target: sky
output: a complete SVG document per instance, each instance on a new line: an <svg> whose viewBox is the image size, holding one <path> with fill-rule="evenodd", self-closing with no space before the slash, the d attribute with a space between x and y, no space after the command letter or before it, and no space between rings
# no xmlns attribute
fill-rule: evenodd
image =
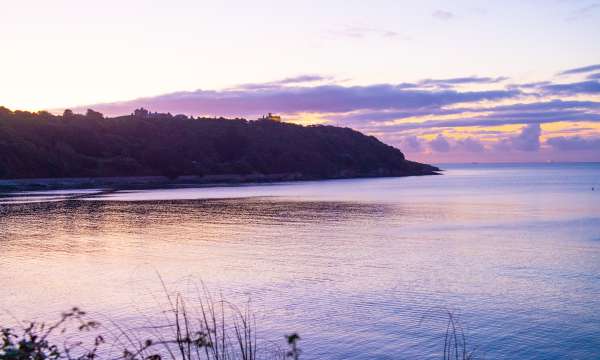
<svg viewBox="0 0 600 360"><path fill-rule="evenodd" d="M0 106L31 111L93 108L107 115L127 114L140 105L151 110L179 114L255 118L270 111L278 114L286 121L303 124L327 124L355 128L401 149L410 159L431 162L600 161L600 0L442 1L359 1L343 0L299 1L105 0L101 1L45 0L0 0Z"/></svg>

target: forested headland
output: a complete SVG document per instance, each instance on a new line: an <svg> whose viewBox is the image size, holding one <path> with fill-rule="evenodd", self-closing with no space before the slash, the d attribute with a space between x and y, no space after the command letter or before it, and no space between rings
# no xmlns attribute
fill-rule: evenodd
<svg viewBox="0 0 600 360"><path fill-rule="evenodd" d="M319 125L304 126L276 121L214 118L197 118L179 115L152 113L142 109L129 116L108 117L89 109L86 114L76 114L68 110L59 116L44 111L38 112L13 111L0 106L0 179L135 176L163 176L173 179L182 176L243 175L284 175L291 179L320 179L364 177L422 175L435 174L439 169L429 165L408 161L400 150L352 129Z"/></svg>

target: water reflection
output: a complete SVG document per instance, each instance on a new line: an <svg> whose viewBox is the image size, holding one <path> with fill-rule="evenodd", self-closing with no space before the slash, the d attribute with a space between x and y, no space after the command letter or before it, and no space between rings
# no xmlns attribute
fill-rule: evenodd
<svg viewBox="0 0 600 360"><path fill-rule="evenodd" d="M57 201L13 204L7 203L0 206L0 227L6 229L0 235L5 251L14 246L17 252L26 249L63 252L98 251L97 245L90 249L71 247L80 242L81 238L92 237L96 238L101 242L108 237L126 236L136 234L154 237L158 234L165 240L174 233L200 234L203 241L226 241L230 235L231 226L237 226L236 233L244 230L251 231L257 226L282 225L299 228L325 222L336 224L347 222L369 222L373 219L388 216L392 212L402 211L387 204L377 204L346 202L317 202L279 201L267 198L245 198L240 199L210 200L136 201L123 202L101 201Z"/></svg>
<svg viewBox="0 0 600 360"><path fill-rule="evenodd" d="M364 180L213 189L179 189L83 194L43 194L47 196L70 196L55 202L0 203L0 281L3 285L0 306L19 318L48 317L75 304L113 318L136 322L141 314L153 314L161 308L162 288L156 276L159 272L168 285L193 299L199 281L234 301L245 301L250 295L264 336L275 340L292 331L301 332L306 358L341 359L406 358L440 358L446 309L459 313L472 340L491 358L535 359L556 357L599 358L600 341L597 332L600 321L600 244L597 240L600 227L600 200L589 192L589 183L599 178L600 169L537 170L526 176L512 168L497 168L490 171L466 168L442 177ZM0 321L11 319L0 312Z"/></svg>

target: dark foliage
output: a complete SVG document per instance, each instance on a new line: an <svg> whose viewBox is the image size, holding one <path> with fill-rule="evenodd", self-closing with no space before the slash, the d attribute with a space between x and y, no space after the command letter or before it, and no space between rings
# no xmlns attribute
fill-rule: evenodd
<svg viewBox="0 0 600 360"><path fill-rule="evenodd" d="M179 115L149 113L139 109L133 115L110 118L92 110L81 116L67 110L61 117L44 112L13 111L0 107L0 178L35 178L163 175L172 178L184 175L242 175L257 174L264 175L289 174L296 179L308 179L376 176L399 176L432 174L437 168L405 160L400 150L351 129L328 126L303 126L266 120L248 121L244 119L196 118Z"/></svg>
<svg viewBox="0 0 600 360"><path fill-rule="evenodd" d="M224 300L214 301L206 291L207 300L200 300L199 313L190 312L182 298L178 295L174 298L167 295L170 308L164 312L167 323L143 327L127 328L113 322L111 328L104 328L99 322L87 320L86 313L76 308L62 314L60 320L50 325L32 322L20 329L0 327L0 360L92 360L96 359L121 360L299 360L302 352L298 346L300 336L295 333L286 336L288 351L283 350L275 344L257 339L255 319L248 306L243 310ZM442 360L474 360L479 358L467 341L464 331L452 313L448 313L448 323L444 339ZM89 332L89 336L72 337L73 323L79 332Z"/></svg>

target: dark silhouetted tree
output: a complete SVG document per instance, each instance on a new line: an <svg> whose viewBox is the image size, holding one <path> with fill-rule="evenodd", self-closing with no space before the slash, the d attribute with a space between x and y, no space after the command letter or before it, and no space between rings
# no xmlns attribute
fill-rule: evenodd
<svg viewBox="0 0 600 360"><path fill-rule="evenodd" d="M86 113L86 117L90 118L91 119L101 119L103 118L103 114L99 112L95 111L91 109L87 109Z"/></svg>

